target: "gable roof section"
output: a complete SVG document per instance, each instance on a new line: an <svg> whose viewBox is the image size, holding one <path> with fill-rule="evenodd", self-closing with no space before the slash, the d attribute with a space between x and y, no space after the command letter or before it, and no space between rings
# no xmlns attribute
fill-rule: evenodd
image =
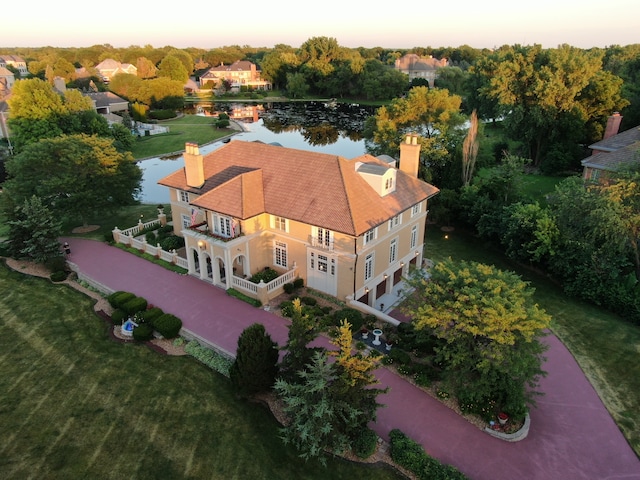
<svg viewBox="0 0 640 480"><path fill-rule="evenodd" d="M625 167L634 165L640 163L640 140L609 153L601 153L593 155L581 161L583 166L602 170L615 171Z"/></svg>
<svg viewBox="0 0 640 480"><path fill-rule="evenodd" d="M595 143L589 146L590 149L606 152L612 152L614 151L630 145L636 142L640 141L640 127L634 127L630 129L612 136L608 138Z"/></svg>
<svg viewBox="0 0 640 480"><path fill-rule="evenodd" d="M355 170L356 161L387 166L370 154L350 160L334 155L287 148L262 143L235 140L204 156L204 166L205 184L200 188L187 187L184 167L160 180L158 184L191 192L201 196L192 203L197 206L244 219L264 212L354 236L358 236L423 200L436 194L438 189L398 170L395 193L380 197Z"/></svg>

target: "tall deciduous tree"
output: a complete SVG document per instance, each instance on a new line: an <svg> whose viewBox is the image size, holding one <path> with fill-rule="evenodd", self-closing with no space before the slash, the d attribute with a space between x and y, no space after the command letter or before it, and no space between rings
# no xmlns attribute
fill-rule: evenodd
<svg viewBox="0 0 640 480"><path fill-rule="evenodd" d="M48 139L44 139L37 143L29 145L21 152L7 161L6 166L8 178L4 186L4 200L10 210L34 194L41 198L44 204L59 218L81 219L85 224L90 217L116 209L132 202L139 191L142 173L129 152L121 153L114 147L112 139L83 135L71 135Z"/></svg>
<svg viewBox="0 0 640 480"><path fill-rule="evenodd" d="M479 92L481 97L497 100L512 138L524 141L528 149L528 154L536 166L541 166L544 159L558 163L564 156L579 157L578 143L588 141L586 124L590 121L604 121L606 117L594 103L601 103L608 106L617 105L619 110L628 103L620 97L620 86L612 75L602 75L602 54L597 51L586 51L566 45L546 50L539 45L529 46L502 47L496 54L481 58L474 67L474 75L485 77ZM603 96L597 97L588 93L592 90Z"/></svg>
<svg viewBox="0 0 640 480"><path fill-rule="evenodd" d="M180 59L175 56L169 55L162 60L158 66L158 71L157 73L158 77L166 77L172 80L180 81L184 84L189 78L189 73Z"/></svg>
<svg viewBox="0 0 640 480"><path fill-rule="evenodd" d="M412 284L418 289L408 312L414 320L416 329L426 329L447 343L437 348L437 356L444 366L446 381L460 398L467 402L490 404L495 401L497 407L517 416L523 415L539 378L543 373L541 367L544 348L538 339L549 325L550 317L532 301L533 290L514 273L500 270L492 266L471 262L455 262L449 259L435 265L428 280L422 278L414 279Z"/></svg>
<svg viewBox="0 0 640 480"><path fill-rule="evenodd" d="M452 95L446 90L415 87L409 91L407 97L393 100L390 105L379 108L376 115L367 120L365 136L369 139L368 150L375 155L386 154L396 156L400 145L407 133L418 133L421 146L422 177L429 182L450 162L456 147L461 141L462 133L458 128L465 120L460 112L461 98L456 95Z"/></svg>

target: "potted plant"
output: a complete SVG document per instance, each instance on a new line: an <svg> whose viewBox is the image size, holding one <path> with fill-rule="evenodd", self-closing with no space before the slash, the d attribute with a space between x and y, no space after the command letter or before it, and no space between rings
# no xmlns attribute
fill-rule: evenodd
<svg viewBox="0 0 640 480"><path fill-rule="evenodd" d="M509 418L509 417L505 412L501 412L497 415L500 425L505 425Z"/></svg>
<svg viewBox="0 0 640 480"><path fill-rule="evenodd" d="M370 330L366 327L368 326L363 326L360 331L362 339L368 339L369 331Z"/></svg>

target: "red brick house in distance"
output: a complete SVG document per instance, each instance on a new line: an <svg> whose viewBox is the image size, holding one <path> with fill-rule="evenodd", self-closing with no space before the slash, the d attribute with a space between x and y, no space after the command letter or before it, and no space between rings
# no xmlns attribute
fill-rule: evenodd
<svg viewBox="0 0 640 480"><path fill-rule="evenodd" d="M583 178L585 182L606 183L610 173L626 167L640 164L640 125L619 133L618 132L623 117L617 112L609 117L603 139L589 146L592 151L592 155L582 160L583 172Z"/></svg>

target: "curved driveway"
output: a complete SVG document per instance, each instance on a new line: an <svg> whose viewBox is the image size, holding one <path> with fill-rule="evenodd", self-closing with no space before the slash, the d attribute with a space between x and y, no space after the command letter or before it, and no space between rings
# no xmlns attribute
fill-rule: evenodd
<svg viewBox="0 0 640 480"><path fill-rule="evenodd" d="M377 422L371 427L386 440L391 429L398 428L423 445L427 452L445 463L452 464L474 480L561 480L640 480L640 461L628 444L594 390L569 352L555 336L551 335L544 340L550 345L545 368L549 373L541 382L541 389L545 394L531 412L531 429L528 437L521 442L509 443L496 439L481 431L435 400L388 370L380 368L377 375L383 386L390 386L390 391L379 399L386 407L379 409ZM287 339L286 321L275 315L253 307L228 295L222 290L193 277L176 274L119 249L97 241L68 238L72 252L70 259L83 274L112 289L130 291L182 319L184 327L230 353L235 352L238 337L244 328L255 322L262 323L275 341L282 345Z"/></svg>

